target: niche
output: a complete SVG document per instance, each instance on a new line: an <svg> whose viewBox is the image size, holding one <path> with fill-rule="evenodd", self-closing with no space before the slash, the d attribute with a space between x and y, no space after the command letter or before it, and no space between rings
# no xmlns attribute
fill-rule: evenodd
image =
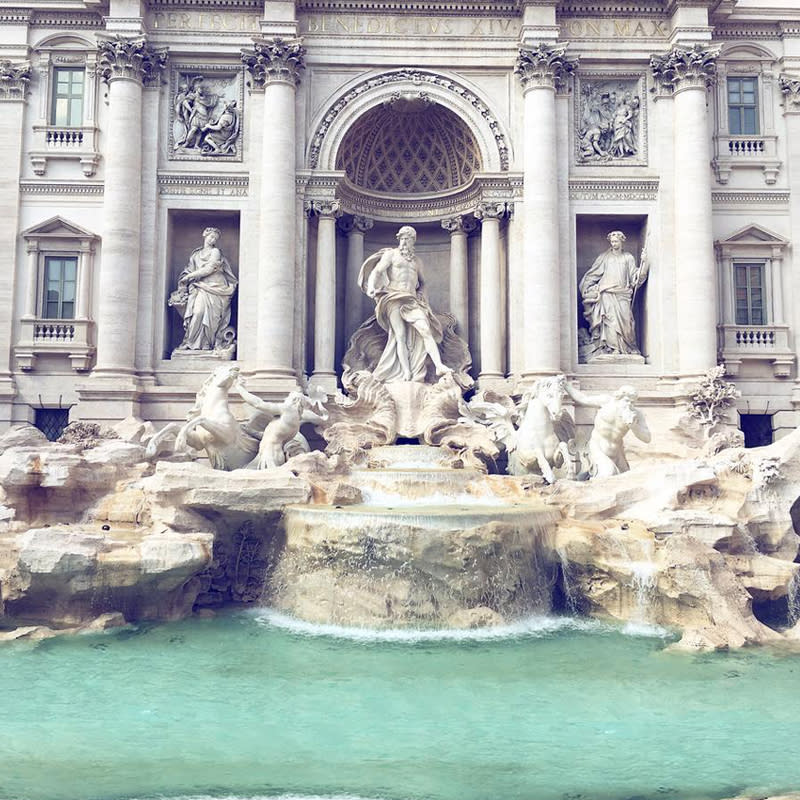
<svg viewBox="0 0 800 800"><path fill-rule="evenodd" d="M576 216L577 302L578 349L580 363L646 363L644 344L646 340L647 312L646 300L649 274L649 263L642 264L642 254L647 242L647 215L599 215L581 214ZM611 243L607 237L613 231L621 231L624 236L620 252L630 254L632 258L607 258L611 251ZM631 312L633 317L632 330L630 322Z"/></svg>
<svg viewBox="0 0 800 800"><path fill-rule="evenodd" d="M228 358L235 357L235 332L232 339L233 351L229 348L212 348L209 343L202 349L174 352L184 340L184 327L182 315L178 308L169 306L170 298L177 288L180 275L187 266L194 251L204 246L203 231L207 228L216 228L221 232L216 246L229 263L232 274L238 282L240 241L240 215L238 211L170 210L168 216L167 267L165 271L165 315L164 358L191 357ZM235 291L230 302L230 326L234 332L238 330L238 291Z"/></svg>

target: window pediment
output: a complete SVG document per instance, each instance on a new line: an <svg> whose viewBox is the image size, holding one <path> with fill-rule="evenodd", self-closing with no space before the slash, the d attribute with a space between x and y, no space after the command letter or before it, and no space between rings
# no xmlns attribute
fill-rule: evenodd
<svg viewBox="0 0 800 800"><path fill-rule="evenodd" d="M59 216L56 216L23 231L21 235L24 239L31 240L37 239L44 240L56 239L91 240L97 240L97 235Z"/></svg>

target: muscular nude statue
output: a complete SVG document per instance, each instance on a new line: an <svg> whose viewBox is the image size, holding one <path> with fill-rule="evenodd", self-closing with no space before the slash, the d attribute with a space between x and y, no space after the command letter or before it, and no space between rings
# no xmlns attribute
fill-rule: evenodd
<svg viewBox="0 0 800 800"><path fill-rule="evenodd" d="M622 386L612 395L603 394L590 396L575 389L566 383L564 387L567 393L577 404L598 408L588 446L589 473L591 477L608 477L630 470L624 451L623 440L629 431L646 444L651 441L651 435L643 413L633 405L639 394L634 387L627 385Z"/></svg>
<svg viewBox="0 0 800 800"><path fill-rule="evenodd" d="M397 232L398 247L385 249L367 259L361 269L359 284L363 291L376 302L375 316L378 323L389 337L373 374L376 379L384 382L397 381L424 381L427 368L426 358L430 358L439 377L452 370L443 363L438 345L444 336L442 326L430 307L423 291L422 264L415 252L416 232L411 226L404 226Z"/></svg>

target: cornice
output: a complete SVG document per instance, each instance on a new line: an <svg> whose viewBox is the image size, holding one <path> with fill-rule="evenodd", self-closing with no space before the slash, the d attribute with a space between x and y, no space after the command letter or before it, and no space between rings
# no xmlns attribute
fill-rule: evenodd
<svg viewBox="0 0 800 800"><path fill-rule="evenodd" d="M52 182L20 181L20 192L24 194L43 195L77 195L102 196L104 191L104 184L97 182L92 183L86 182L78 182L74 183L66 182Z"/></svg>
<svg viewBox="0 0 800 800"><path fill-rule="evenodd" d="M223 9L250 9L255 11L259 11L263 10L264 0L158 0L158 2L151 2L148 7L148 11L155 12L163 10L172 10L178 8L213 7Z"/></svg>
<svg viewBox="0 0 800 800"><path fill-rule="evenodd" d="M781 30L778 23L764 22L740 22L736 23L728 22L719 24L714 27L713 38L716 40L725 39L723 40L754 39L781 39Z"/></svg>
<svg viewBox="0 0 800 800"><path fill-rule="evenodd" d="M656 17L664 18L666 14L663 0L564 0L558 4L556 14L558 19L576 17L618 17L626 15L636 16L637 18Z"/></svg>
<svg viewBox="0 0 800 800"><path fill-rule="evenodd" d="M750 191L735 190L731 191L712 191L712 202L716 204L721 204L725 203L732 204L777 204L784 205L789 203L790 195L788 191L779 190L775 191Z"/></svg>
<svg viewBox="0 0 800 800"><path fill-rule="evenodd" d="M456 15L489 16L518 16L521 12L522 0L462 0L458 2L451 0L413 0L406 2L399 0L297 0L297 12L322 13L326 12L339 13L390 14L414 13L419 14L434 14L438 16Z"/></svg>
<svg viewBox="0 0 800 800"><path fill-rule="evenodd" d="M32 13L31 9L17 8L2 8L0 11L0 24L11 25L27 24L30 20Z"/></svg>
<svg viewBox="0 0 800 800"><path fill-rule="evenodd" d="M102 15L94 12L71 12L54 10L52 11L38 11L33 13L30 20L31 27L55 27L60 28L67 27L71 28L78 27L104 28L104 21Z"/></svg>

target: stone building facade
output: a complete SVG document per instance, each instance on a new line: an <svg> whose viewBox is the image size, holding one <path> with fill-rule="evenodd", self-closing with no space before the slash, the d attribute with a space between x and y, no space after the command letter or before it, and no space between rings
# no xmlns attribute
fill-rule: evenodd
<svg viewBox="0 0 800 800"><path fill-rule="evenodd" d="M740 390L739 410L752 441L781 435L800 424L800 129L800 11L793 0L417 0L410 2L343 0L36 0L0 8L0 238L7 256L0 280L0 425L29 421L58 427L65 419L116 420L133 414L159 423L182 418L211 365L236 358L252 392L274 398L307 381L335 389L349 337L373 310L357 283L364 256L394 243L398 226L414 225L432 307L452 312L471 351L478 385L511 391L536 377L564 371L588 391L633 383L650 415L667 420L700 374L720 361ZM598 303L610 231L622 231L631 275ZM190 292L208 263L217 283Z"/></svg>

